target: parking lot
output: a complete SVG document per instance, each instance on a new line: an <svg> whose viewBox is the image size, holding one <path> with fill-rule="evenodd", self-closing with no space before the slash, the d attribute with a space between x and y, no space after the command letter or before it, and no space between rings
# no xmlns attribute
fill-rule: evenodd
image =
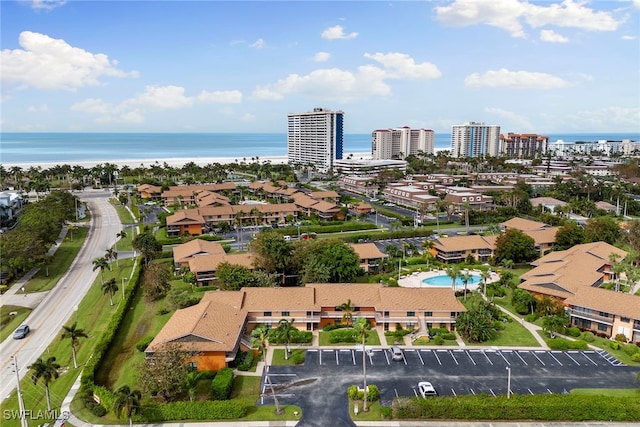
<svg viewBox="0 0 640 427"><path fill-rule="evenodd" d="M566 351L483 349L474 349L469 347L464 349L404 348L402 360L394 361L389 349L378 348L366 350L365 357L368 383L379 386L382 405L390 405L395 397L418 396L417 384L421 381L431 381L439 395L449 396L485 394L496 396L507 394L508 383L512 394L549 394L567 393L574 388L628 388L637 387L635 376L636 368L626 366L602 351ZM354 347L336 349L308 348L304 366L273 366L269 367L270 377L283 404L299 404L313 413L324 400L335 401L332 406L346 404L346 387L355 384L362 384L362 351ZM266 394L264 403L273 403ZM313 394L313 402L309 402L308 392Z"/></svg>

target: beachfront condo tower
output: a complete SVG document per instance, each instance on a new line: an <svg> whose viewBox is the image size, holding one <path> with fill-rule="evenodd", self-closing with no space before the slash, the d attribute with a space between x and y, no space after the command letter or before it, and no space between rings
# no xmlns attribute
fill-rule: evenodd
<svg viewBox="0 0 640 427"><path fill-rule="evenodd" d="M484 122L466 122L462 125L452 125L451 153L453 157L468 157L499 156L500 126L494 125L485 125Z"/></svg>
<svg viewBox="0 0 640 427"><path fill-rule="evenodd" d="M501 148L500 153L508 157L523 158L530 158L539 157L547 153L549 140L549 137L536 134L523 134L509 133L506 135L500 135Z"/></svg>
<svg viewBox="0 0 640 427"><path fill-rule="evenodd" d="M433 130L421 129L412 129L406 126L405 127L382 130L375 130L372 134L372 158L375 160L398 159L404 159L409 155L434 154L434 148L435 134Z"/></svg>
<svg viewBox="0 0 640 427"><path fill-rule="evenodd" d="M343 151L343 112L330 110L322 108L314 108L312 112L288 114L287 140L288 144L288 164L315 167L317 171L326 172L333 169L335 159L342 159Z"/></svg>

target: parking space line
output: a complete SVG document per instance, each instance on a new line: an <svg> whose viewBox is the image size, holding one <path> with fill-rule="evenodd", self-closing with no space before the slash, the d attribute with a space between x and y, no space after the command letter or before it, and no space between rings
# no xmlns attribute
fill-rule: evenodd
<svg viewBox="0 0 640 427"><path fill-rule="evenodd" d="M595 352L582 352L581 354L588 360L593 364L597 366L597 363L588 356L587 353L595 354L593 353Z"/></svg>
<svg viewBox="0 0 640 427"><path fill-rule="evenodd" d="M557 351L552 352L547 353L561 366L563 366L563 364L555 357L553 353L560 353L559 351Z"/></svg>
<svg viewBox="0 0 640 427"><path fill-rule="evenodd" d="M530 394L533 395L534 395L534 394L530 388L527 389Z"/></svg>
<svg viewBox="0 0 640 427"><path fill-rule="evenodd" d="M390 365L390 362L387 351L383 350L383 353L387 362L388 365Z"/></svg>
<svg viewBox="0 0 640 427"><path fill-rule="evenodd" d="M473 364L474 366L477 365L475 361L472 357L470 353L467 350L466 353Z"/></svg>
<svg viewBox="0 0 640 427"><path fill-rule="evenodd" d="M471 393L475 396L476 395L475 391L471 388L470 389Z"/></svg>
<svg viewBox="0 0 640 427"><path fill-rule="evenodd" d="M418 394L415 388L411 389L413 390L415 397L418 397ZM396 391L396 396L397 394L397 389Z"/></svg>
<svg viewBox="0 0 640 427"><path fill-rule="evenodd" d="M537 351L533 353L532 353L536 359L543 365L541 366L546 366L544 362L540 359L536 353L544 353L544 351Z"/></svg>
<svg viewBox="0 0 640 427"><path fill-rule="evenodd" d="M442 365L442 364L439 357L438 358L437 352L434 352L434 356L435 356L440 366Z"/></svg>
<svg viewBox="0 0 640 427"><path fill-rule="evenodd" d="M508 365L510 366L510 362L507 360L502 351L500 351L496 352L500 355L507 364ZM505 352L510 352L509 350L505 350Z"/></svg>
<svg viewBox="0 0 640 427"><path fill-rule="evenodd" d="M547 390L549 394L553 394L553 392L547 388Z"/></svg>
<svg viewBox="0 0 640 427"><path fill-rule="evenodd" d="M421 355L419 351L417 351L417 355L418 355L423 366L424 366L424 360L423 360Z"/></svg>
<svg viewBox="0 0 640 427"><path fill-rule="evenodd" d="M571 353L575 353L573 354L579 353L576 351L574 352L569 352L565 353L572 361L576 363L576 365L580 366L582 365L569 354Z"/></svg>
<svg viewBox="0 0 640 427"><path fill-rule="evenodd" d="M456 364L456 365L460 365L459 364L456 358L451 350L449 350L449 352L451 356Z"/></svg>
<svg viewBox="0 0 640 427"><path fill-rule="evenodd" d="M488 362L492 365L493 365L493 363L485 351L482 351L482 352L485 356Z"/></svg>
<svg viewBox="0 0 640 427"><path fill-rule="evenodd" d="M515 353L525 365L526 366L528 366L528 364L522 357L518 351L515 352Z"/></svg>
<svg viewBox="0 0 640 427"><path fill-rule="evenodd" d="M355 351L354 350L350 350L351 352L353 365L356 365L355 355Z"/></svg>
<svg viewBox="0 0 640 427"><path fill-rule="evenodd" d="M336 364L339 365L339 351L335 351L335 354Z"/></svg>
<svg viewBox="0 0 640 427"><path fill-rule="evenodd" d="M373 361L372 357L373 353L371 352L367 352L367 356L369 357L370 365L374 366L373 365ZM363 350L364 352L364 349Z"/></svg>
<svg viewBox="0 0 640 427"><path fill-rule="evenodd" d="M493 396L494 397L496 397L496 395L492 389L490 388L489 390Z"/></svg>
<svg viewBox="0 0 640 427"><path fill-rule="evenodd" d="M458 396L457 395L454 389L452 387L451 390L454 396Z"/></svg>

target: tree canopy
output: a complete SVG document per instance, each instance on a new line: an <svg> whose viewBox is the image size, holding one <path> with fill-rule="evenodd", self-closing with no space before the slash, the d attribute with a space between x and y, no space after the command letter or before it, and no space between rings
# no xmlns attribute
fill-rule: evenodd
<svg viewBox="0 0 640 427"><path fill-rule="evenodd" d="M592 242L603 241L612 245L620 238L621 230L617 222L614 218L607 216L592 218L587 221L585 227L585 236L587 241Z"/></svg>
<svg viewBox="0 0 640 427"><path fill-rule="evenodd" d="M496 242L496 249L494 255L496 262L499 263L504 260L508 259L516 263L528 262L535 259L538 255L535 246L535 242L533 238L516 229L508 229L506 232L497 237Z"/></svg>
<svg viewBox="0 0 640 427"><path fill-rule="evenodd" d="M556 240L555 247L556 250L565 250L577 245L585 242L586 238L584 229L574 221L567 221L564 225L559 228L554 239Z"/></svg>

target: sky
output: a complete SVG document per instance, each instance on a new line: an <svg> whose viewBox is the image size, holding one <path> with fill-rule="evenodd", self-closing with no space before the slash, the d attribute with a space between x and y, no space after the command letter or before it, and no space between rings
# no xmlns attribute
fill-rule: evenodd
<svg viewBox="0 0 640 427"><path fill-rule="evenodd" d="M501 126L501 133L640 132L640 0L586 0L319 1L146 1L4 0L0 1L1 69L0 127L3 132L219 132L286 133L287 114L311 111L316 107L344 111L344 133L370 133L374 130L406 126L450 133L452 125L472 121Z"/></svg>

